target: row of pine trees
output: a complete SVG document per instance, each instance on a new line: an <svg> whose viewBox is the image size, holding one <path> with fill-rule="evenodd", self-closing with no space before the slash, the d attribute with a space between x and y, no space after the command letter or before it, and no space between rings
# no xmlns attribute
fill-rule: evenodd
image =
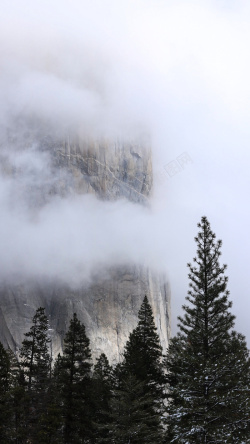
<svg viewBox="0 0 250 444"><path fill-rule="evenodd" d="M12 353L1 346L1 409L0 442L35 443L146 443L162 442L163 430L165 376L163 368L163 356L152 313L147 297L145 296L139 314L138 326L131 334L125 349L123 361L112 369L105 354L102 354L92 368L90 344L83 325L74 314L65 337L63 355L58 355L52 369L49 348L48 320L43 307L36 311L30 331L26 333L20 352L19 363Z"/></svg>
<svg viewBox="0 0 250 444"><path fill-rule="evenodd" d="M122 361L111 368L105 353L92 365L90 343L83 325L74 313L64 340L63 355L59 355L52 367L48 321L44 308L39 307L34 316L32 325L22 344L19 360L0 344L0 443L65 444L91 443L128 444L139 444L250 443L249 355L245 338L233 330L234 318L230 311L231 303L228 298L227 279L224 274L226 267L219 264L221 241L216 241L207 218L203 217L198 225L200 230L195 240L197 244L197 256L194 260L194 265L188 264L190 284L183 317L178 318L180 331L170 342L168 350L162 350L151 308L146 295L139 311L137 327L132 331L125 347Z"/></svg>

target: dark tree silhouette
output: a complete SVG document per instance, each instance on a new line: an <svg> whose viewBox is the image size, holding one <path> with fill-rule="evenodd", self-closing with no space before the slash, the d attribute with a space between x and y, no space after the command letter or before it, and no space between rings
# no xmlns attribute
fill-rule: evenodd
<svg viewBox="0 0 250 444"><path fill-rule="evenodd" d="M58 388L60 392L63 422L63 437L65 443L81 443L88 442L92 432L91 407L91 379L90 375L91 367L91 353L89 345L89 339L87 338L84 325L80 323L75 313L74 314L64 341L64 351L63 356L58 359L56 365Z"/></svg>

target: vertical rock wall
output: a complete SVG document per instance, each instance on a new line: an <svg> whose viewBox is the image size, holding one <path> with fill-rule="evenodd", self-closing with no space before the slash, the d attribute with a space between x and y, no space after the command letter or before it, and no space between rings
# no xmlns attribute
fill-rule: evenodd
<svg viewBox="0 0 250 444"><path fill-rule="evenodd" d="M51 323L52 352L55 357L62 349L64 336L74 311L85 325L90 339L94 357L105 351L111 362L118 362L129 334L137 324L137 314L144 296L146 293L152 306L159 335L164 349L167 345L170 333L170 290L165 276L154 274L149 269L125 263L124 267L114 268L96 276L92 283L76 290L53 282L23 281L13 284L2 282L0 286L0 339L3 343L18 352L24 333L29 330L35 310L40 306L45 307ZM70 140L68 137L63 143L49 139L39 141L40 149L47 151L52 155L52 162L57 178L50 190L45 187L35 191L35 201L44 201L48 192L61 195L93 193L97 198L104 200L113 200L125 198L139 205L148 205L152 186L152 162L150 149L137 143L125 144L119 142Z"/></svg>

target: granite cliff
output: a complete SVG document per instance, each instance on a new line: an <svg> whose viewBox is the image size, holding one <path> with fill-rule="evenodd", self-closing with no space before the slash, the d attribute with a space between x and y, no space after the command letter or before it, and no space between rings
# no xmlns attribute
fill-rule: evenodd
<svg viewBox="0 0 250 444"><path fill-rule="evenodd" d="M52 340L52 352L54 356L62 349L64 336L74 311L85 325L90 340L94 358L104 351L112 362L118 362L129 334L137 323L137 314L143 298L146 293L153 309L157 327L163 347L167 346L170 333L170 290L165 276L154 273L148 268L132 264L124 264L124 266L110 268L101 273L97 272L91 283L75 288L55 282L32 279L20 279L14 283L0 282L0 340L7 346L18 352L24 333L29 330L35 310L40 306L45 307L50 323L50 332ZM152 188L152 162L150 149L145 144L99 141L82 141L78 138L65 138L63 142L48 137L37 141L38 149L48 153L51 158L51 167L55 172L56 179L51 183L41 184L25 190L30 205L42 205L50 195L57 194L63 197L72 194L83 194L90 193L102 200L114 200L125 198L139 205L148 205ZM7 174L19 174L10 169Z"/></svg>

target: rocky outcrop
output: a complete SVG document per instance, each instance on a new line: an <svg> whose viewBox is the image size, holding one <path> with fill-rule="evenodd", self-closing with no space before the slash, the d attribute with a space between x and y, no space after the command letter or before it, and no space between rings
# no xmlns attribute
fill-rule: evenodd
<svg viewBox="0 0 250 444"><path fill-rule="evenodd" d="M146 293L152 306L162 345L166 348L170 333L170 290L165 276L155 274L148 269L130 264L124 264L124 267L116 267L97 274L90 284L77 289L53 282L19 281L11 284L2 282L0 289L1 308L0 313L1 326L0 331L1 340L5 346L9 346L17 352L23 339L23 334L29 330L35 310L40 306L45 307L50 321L50 332L52 340L52 353L55 357L62 349L64 336L74 311L85 325L90 340L94 358L104 351L112 362L117 362L121 357L123 349L129 334L136 325L138 310ZM39 141L39 149L50 153L51 163L55 178L53 182L28 191L32 198L30 203L42 204L50 194L58 194L65 196L74 193L84 194L91 193L103 200L115 200L123 197L141 205L148 205L152 186L152 163L150 149L135 143L125 144L118 142L82 142L76 139L72 140L68 139L62 143L48 139Z"/></svg>

